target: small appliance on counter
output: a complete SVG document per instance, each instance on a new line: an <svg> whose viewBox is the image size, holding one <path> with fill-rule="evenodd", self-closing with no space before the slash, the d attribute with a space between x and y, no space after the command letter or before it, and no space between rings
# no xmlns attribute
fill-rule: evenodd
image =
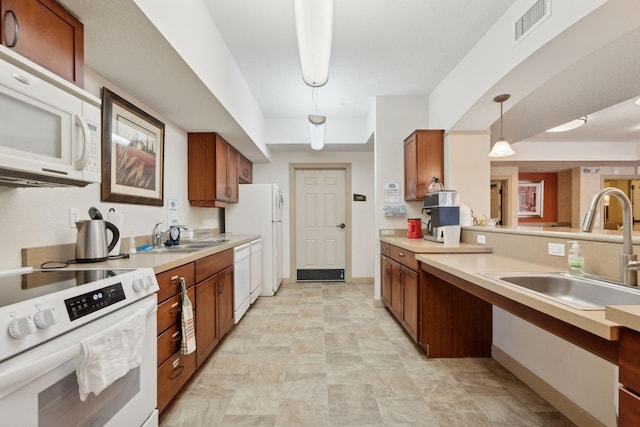
<svg viewBox="0 0 640 427"><path fill-rule="evenodd" d="M421 218L409 218L407 221L407 238L412 239L418 239L422 238L422 234L421 225L422 223Z"/></svg>
<svg viewBox="0 0 640 427"><path fill-rule="evenodd" d="M81 263L88 263L99 262L107 260L110 251L114 249L119 240L120 234L118 228L113 224L104 220L102 214L95 208L93 207L89 210L90 220L76 221L77 234L76 247L76 262ZM110 242L107 237L107 229L111 231L112 235Z"/></svg>
<svg viewBox="0 0 640 427"><path fill-rule="evenodd" d="M440 242L444 242L443 231L441 227L451 225L460 225L459 193L454 190L445 190L426 194L423 198L423 212L430 216L427 227L427 232L423 239Z"/></svg>

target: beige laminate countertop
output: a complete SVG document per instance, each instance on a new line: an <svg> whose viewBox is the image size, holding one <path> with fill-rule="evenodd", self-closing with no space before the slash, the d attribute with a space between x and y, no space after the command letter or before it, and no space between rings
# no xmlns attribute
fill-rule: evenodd
<svg viewBox="0 0 640 427"><path fill-rule="evenodd" d="M458 247L445 247L443 243L431 241L423 239L409 239L405 237L395 236L380 236L381 241L391 244L416 253L482 253L491 252L491 247L481 245L477 245L465 243L460 243Z"/></svg>
<svg viewBox="0 0 640 427"><path fill-rule="evenodd" d="M628 306L607 306L605 309L605 315L606 319L612 321L621 325L640 332L640 306L638 305Z"/></svg>
<svg viewBox="0 0 640 427"><path fill-rule="evenodd" d="M205 248L194 252L182 253L142 253L130 254L129 259L123 259L111 260L99 263L94 263L90 264L90 268L102 267L111 268L152 268L156 274L160 273L210 255L212 255L254 240L259 238L259 235L232 235L228 241L220 245L209 248Z"/></svg>
<svg viewBox="0 0 640 427"><path fill-rule="evenodd" d="M541 264L490 254L418 254L416 260L459 277L476 285L570 324L603 338L614 341L618 339L619 323L605 316L605 310L578 310L544 297L512 285L505 284L479 274L489 272L542 272L557 271L557 269ZM640 315L640 307L637 311ZM640 326L640 316L638 321Z"/></svg>

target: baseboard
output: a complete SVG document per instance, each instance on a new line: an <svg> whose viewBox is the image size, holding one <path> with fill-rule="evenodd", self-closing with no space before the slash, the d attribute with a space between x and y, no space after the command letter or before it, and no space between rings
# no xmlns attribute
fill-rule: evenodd
<svg viewBox="0 0 640 427"><path fill-rule="evenodd" d="M374 307L377 308L385 308L385 306L384 302L380 301L382 300L378 298L374 298L373 303Z"/></svg>
<svg viewBox="0 0 640 427"><path fill-rule="evenodd" d="M502 350L494 345L492 347L492 357L498 362L551 404L574 423L579 426L585 426L601 427L606 426L598 420L565 396L556 389Z"/></svg>
<svg viewBox="0 0 640 427"><path fill-rule="evenodd" d="M374 277L352 277L350 281L347 283L358 284L369 284L373 285L374 281Z"/></svg>

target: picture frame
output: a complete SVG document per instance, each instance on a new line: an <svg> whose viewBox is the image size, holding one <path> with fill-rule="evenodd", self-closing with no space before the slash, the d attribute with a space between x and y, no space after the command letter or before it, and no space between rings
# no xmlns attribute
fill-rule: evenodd
<svg viewBox="0 0 640 427"><path fill-rule="evenodd" d="M544 180L539 181L518 181L518 217L534 217L543 218Z"/></svg>
<svg viewBox="0 0 640 427"><path fill-rule="evenodd" d="M103 87L102 96L102 172L101 201L160 206L164 205L164 142L165 124L108 89Z"/></svg>

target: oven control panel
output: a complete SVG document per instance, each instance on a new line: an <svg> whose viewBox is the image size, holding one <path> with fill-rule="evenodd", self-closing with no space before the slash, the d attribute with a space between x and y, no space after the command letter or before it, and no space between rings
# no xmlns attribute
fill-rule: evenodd
<svg viewBox="0 0 640 427"><path fill-rule="evenodd" d="M73 321L109 306L125 299L125 294L121 283L116 283L109 286L64 300L70 320Z"/></svg>

